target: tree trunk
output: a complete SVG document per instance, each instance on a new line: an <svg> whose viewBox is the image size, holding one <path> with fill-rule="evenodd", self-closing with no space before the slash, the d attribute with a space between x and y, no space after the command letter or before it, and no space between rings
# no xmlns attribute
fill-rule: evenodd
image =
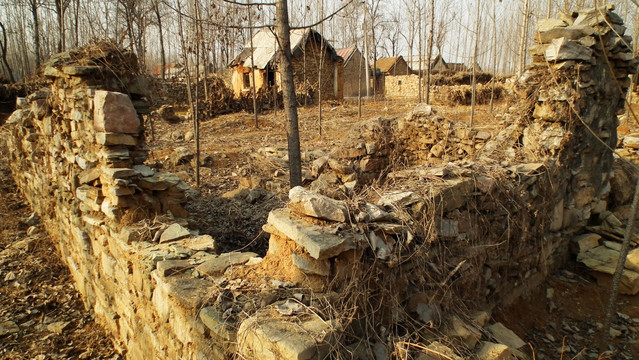
<svg viewBox="0 0 639 360"><path fill-rule="evenodd" d="M66 46L65 41L64 15L68 4L65 0L55 0L55 5L56 19L58 24L59 36L57 48L57 51L60 52L64 51Z"/></svg>
<svg viewBox="0 0 639 360"><path fill-rule="evenodd" d="M3 64L5 67L8 75L11 82L15 82L15 79L11 68L8 62L7 57L7 37L6 30L3 23L1 21L0 24L0 28L2 31L2 36L3 40L0 44L0 51L1 51L0 55L2 59Z"/></svg>
<svg viewBox="0 0 639 360"><path fill-rule="evenodd" d="M426 103L429 104L430 102L430 93L431 77L432 53L433 46L434 28L434 10L435 12L434 4L434 0L431 0L430 4L431 6L430 29L428 41L428 47L427 62L428 60L427 68L427 72L426 95Z"/></svg>
<svg viewBox="0 0 639 360"><path fill-rule="evenodd" d="M476 22L475 37L472 70L472 87L471 106L470 127L472 128L474 121L474 115L476 99L476 82L477 60L478 45L480 26L479 28L480 20L480 0L477 0L476 13Z"/></svg>
<svg viewBox="0 0 639 360"><path fill-rule="evenodd" d="M35 65L37 69L40 65L41 61L41 50L40 35L39 28L40 28L39 24L38 5L37 0L29 0L29 3L34 25L33 24L34 29L34 33L35 55Z"/></svg>
<svg viewBox="0 0 639 360"><path fill-rule="evenodd" d="M492 56L493 68L493 73L491 93L490 104L489 106L491 115L493 112L494 98L496 81L497 63L497 41L496 34L497 30L496 25L496 1L498 0L493 0L492 16L493 28L493 52Z"/></svg>
<svg viewBox="0 0 639 360"><path fill-rule="evenodd" d="M420 8L419 12L418 33L418 51L419 71L418 98L418 102L421 103L423 98L423 76L422 65L423 61L422 56L423 51L422 50L422 21L421 17L422 13Z"/></svg>
<svg viewBox="0 0 639 360"><path fill-rule="evenodd" d="M160 47L161 63L161 76L163 81L166 80L166 58L163 31L161 15L160 13L158 0L153 1L153 11L156 16L158 27Z"/></svg>
<svg viewBox="0 0 639 360"><path fill-rule="evenodd" d="M527 38L528 30L529 8L529 0L524 0L524 7L523 22L521 38L520 46L519 51L519 60L517 72L519 78L522 74L525 66L526 60L526 56Z"/></svg>
<svg viewBox="0 0 639 360"><path fill-rule="evenodd" d="M277 34L279 38L280 48L280 71L282 78L282 84L284 107L288 122L287 127L288 153L289 157L290 184L291 188L302 184L301 167L301 157L299 133L297 106L295 96L290 44L290 28L288 16L288 7L287 0L277 0L276 3Z"/></svg>
<svg viewBox="0 0 639 360"><path fill-rule="evenodd" d="M79 45L79 14L80 0L75 0L74 4L74 47L78 47Z"/></svg>
<svg viewBox="0 0 639 360"><path fill-rule="evenodd" d="M367 98L370 97L370 67L369 60L368 45L368 41L366 21L366 2L363 2L363 28L364 36L364 54L366 73L366 94Z"/></svg>
<svg viewBox="0 0 639 360"><path fill-rule="evenodd" d="M256 69L254 61L254 51L253 36L253 32L250 28L249 34L251 50L251 66L250 71L251 69L252 87L251 85L252 90L253 104L254 118L254 122L255 128L259 128L258 119L257 103L256 94L255 69ZM247 6L248 12L248 17L249 27L253 27L251 15L252 10L250 6ZM250 3L250 1L247 2Z"/></svg>

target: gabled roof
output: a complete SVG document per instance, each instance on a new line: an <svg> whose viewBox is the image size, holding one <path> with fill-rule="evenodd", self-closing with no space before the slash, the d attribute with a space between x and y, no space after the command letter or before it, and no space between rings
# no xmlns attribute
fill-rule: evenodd
<svg viewBox="0 0 639 360"><path fill-rule="evenodd" d="M245 67L255 67L259 69L264 69L272 64L277 52L279 46L274 32L269 29L262 29L253 36L253 50L252 52L250 39L245 45L244 50L231 62L230 67L241 64ZM295 29L290 32L291 51L294 56L301 51L309 38L321 39L322 37L317 31L310 29ZM340 59L332 46L326 40L325 44L328 51L331 52L334 62ZM254 65L251 60L251 53L253 53Z"/></svg>
<svg viewBox="0 0 639 360"><path fill-rule="evenodd" d="M419 71L420 67L420 55L406 56L406 61L410 68L415 71ZM428 55L421 55L421 69L425 71L428 67ZM441 56L442 55L438 55L433 58L431 62L431 66L437 65L436 64L439 59L443 62L444 66L448 65Z"/></svg>
<svg viewBox="0 0 639 360"><path fill-rule="evenodd" d="M390 70L398 61L398 60L403 57L399 56L397 57L381 58L376 61L375 64L375 68L376 68L383 73L390 71Z"/></svg>
<svg viewBox="0 0 639 360"><path fill-rule="evenodd" d="M337 55L341 57L344 61L345 65L347 63L353 55L357 49L354 45L353 47L344 48L336 50Z"/></svg>

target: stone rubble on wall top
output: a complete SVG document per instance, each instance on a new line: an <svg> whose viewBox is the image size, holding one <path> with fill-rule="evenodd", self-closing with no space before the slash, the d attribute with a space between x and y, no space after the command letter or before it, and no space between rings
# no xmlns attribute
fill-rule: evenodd
<svg viewBox="0 0 639 360"><path fill-rule="evenodd" d="M309 216L330 221L343 222L347 221L348 210L345 202L332 199L326 196L307 190L300 186L292 188L289 192L289 208L294 211Z"/></svg>

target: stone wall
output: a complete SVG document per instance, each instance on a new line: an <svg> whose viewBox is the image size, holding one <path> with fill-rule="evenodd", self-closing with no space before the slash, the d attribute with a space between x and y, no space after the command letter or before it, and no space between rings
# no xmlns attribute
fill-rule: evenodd
<svg viewBox="0 0 639 360"><path fill-rule="evenodd" d="M178 358L193 359L212 350L201 345L209 342L201 325L193 323L196 292L182 290L188 285L166 282L156 268L172 261L188 261L214 252L214 241L209 237L193 237L185 227L187 214L183 207L190 187L173 175L160 173L143 165L147 153L142 135L143 125L135 105L145 111L144 96L135 86L139 80L130 64L132 54L108 48L96 51L84 50L59 55L46 66L45 74L50 86L26 97L25 104L11 115L6 126L11 168L16 181L36 212L41 216L49 233L58 242L58 249L69 268L87 308L94 312L98 320L113 336L120 349L131 359L158 358ZM200 283L202 292L211 284Z"/></svg>
<svg viewBox="0 0 639 360"><path fill-rule="evenodd" d="M411 99L417 99L419 92L419 75L386 75L384 78L384 93L385 97L390 99L394 98ZM425 89L425 78L421 80Z"/></svg>
<svg viewBox="0 0 639 360"><path fill-rule="evenodd" d="M313 359L335 354L365 358L401 350L417 357L415 349L405 349L407 331L411 340L451 358L485 351L494 345L509 354L517 354L526 344L521 341L500 346L479 340L503 342L499 323L484 327L493 308L507 303L542 281L549 271L565 262L571 237L605 214L613 163L610 146L615 147L617 118L636 63L623 43L592 11L583 11L569 23L565 20L541 21L539 46L533 49L534 62L517 84L523 99L507 116L512 124L492 138L442 120L427 106L420 106L403 120L373 118L350 131L348 144L313 162L311 190L291 188L288 206L271 212L263 229L271 235L267 254L263 259L252 253L215 254L215 240L188 229L188 216L182 206L192 191L173 175L158 173L142 164L146 155L138 112L146 107L134 73L128 72L131 56L123 52L107 55L112 72L101 65L107 60L103 51L85 56L80 64L74 52L53 60L45 69L51 86L28 97L25 105L7 120L12 169L16 181L55 239L87 304L131 359L188 359L227 358L236 354L253 359ZM619 25L619 17L605 8L606 21ZM480 315L466 316L460 309L485 309ZM454 345L455 351L439 342L437 335ZM622 92L613 84L619 78Z"/></svg>

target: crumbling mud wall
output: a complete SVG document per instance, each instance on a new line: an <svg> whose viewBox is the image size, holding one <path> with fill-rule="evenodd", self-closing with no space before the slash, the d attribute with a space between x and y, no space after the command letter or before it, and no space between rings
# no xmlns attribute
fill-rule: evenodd
<svg viewBox="0 0 639 360"><path fill-rule="evenodd" d="M606 210L616 139L617 114L622 110L629 75L637 67L618 17L608 9L582 11L574 19L541 21L533 64L517 84L522 100L504 117L510 125L494 137L440 119L432 109L421 105L404 119L370 119L349 133L351 142L312 163L312 185L290 189L288 206L271 212L263 229L270 234L269 250L263 259L252 253L215 254L215 240L188 230L188 214L181 208L191 190L172 175L158 173L144 165L145 151L136 103L143 110L143 92L137 90L131 57L119 52L68 54L53 61L46 69L51 86L28 97L26 106L14 113L7 124L14 177L54 237L87 304L132 359L223 358L236 354L256 359L374 358L438 353L454 359L475 354L490 360L520 354L525 343L514 340L500 324L487 325L491 310L510 301L541 281L567 258L570 239Z"/></svg>

